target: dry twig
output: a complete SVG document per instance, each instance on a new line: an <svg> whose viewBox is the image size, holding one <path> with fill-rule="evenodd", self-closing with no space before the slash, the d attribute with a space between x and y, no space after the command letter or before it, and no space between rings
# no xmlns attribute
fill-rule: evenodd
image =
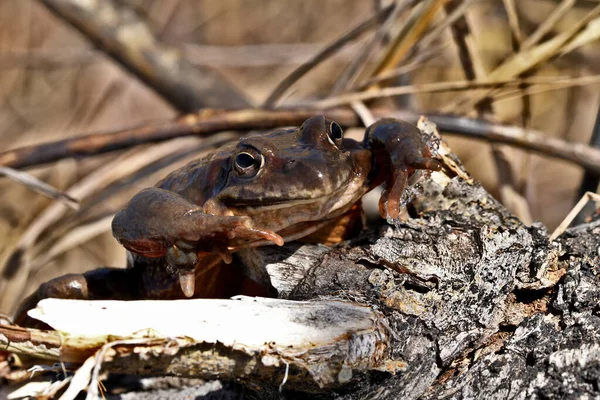
<svg viewBox="0 0 600 400"><path fill-rule="evenodd" d="M531 48L541 40L556 24L559 20L563 18L566 13L574 6L576 0L563 0L552 12L539 26L534 33L533 33L522 42L521 49L525 50Z"/></svg>
<svg viewBox="0 0 600 400"><path fill-rule="evenodd" d="M518 16L515 3L515 0L503 0L505 10L506 10L508 18L508 22L510 27L513 38L517 43L520 48L523 41Z"/></svg>
<svg viewBox="0 0 600 400"><path fill-rule="evenodd" d="M592 192L586 192L561 223L553 232L549 238L551 242L557 239L561 234L565 232L568 227L589 202L592 201L599 205L600 201L600 195Z"/></svg>
<svg viewBox="0 0 600 400"><path fill-rule="evenodd" d="M600 14L600 4L591 10L587 15L571 27L566 31L544 42L530 48L521 50L497 67L487 75L487 79L492 80L513 78L529 71L538 65L568 51L572 51L578 47L598 38L593 34L598 34L599 30L591 22L595 22ZM443 113L466 113L472 110L474 106L489 95L491 91L482 89L460 97L453 102L442 109Z"/></svg>
<svg viewBox="0 0 600 400"><path fill-rule="evenodd" d="M508 90L525 84L530 86L526 92L530 94L553 90L559 90L574 86L600 84L600 75L576 78L554 77L511 78L504 80L454 81L426 83L367 90L359 92L353 92L327 98L322 100L312 101L303 105L320 108L327 108L345 105L358 101L364 101L416 93L431 93L457 91L467 91L477 89L492 88L496 89L501 88L507 89L507 92L497 94L494 99L506 100L509 95L512 100L517 92L521 97L524 91L520 89L513 91Z"/></svg>
<svg viewBox="0 0 600 400"><path fill-rule="evenodd" d="M0 154L0 165L7 165L13 168L23 168L47 163L70 157L99 154L131 147L140 144L164 141L177 137L196 135L205 136L228 130L244 130L267 129L284 126L298 126L308 118L315 115L322 114L346 127L362 126L353 110L340 108L325 109L319 108L299 108L295 109L261 110L257 109L227 111L206 109L196 114L190 114L172 121L153 123L139 127L106 133L83 136L11 150ZM492 123L487 121L450 115L432 115L426 116L437 125L440 131L497 143L503 143L536 152L540 154L573 162L588 170L600 173L600 151L584 144L551 137L540 131ZM370 110L377 117L394 117L416 123L420 114L405 110L401 111L384 108Z"/></svg>
<svg viewBox="0 0 600 400"><path fill-rule="evenodd" d="M15 170L11 168L0 166L0 175L4 175L10 179L20 183L33 190L43 195L60 202L74 209L79 209L79 203L76 199L38 179L30 174Z"/></svg>

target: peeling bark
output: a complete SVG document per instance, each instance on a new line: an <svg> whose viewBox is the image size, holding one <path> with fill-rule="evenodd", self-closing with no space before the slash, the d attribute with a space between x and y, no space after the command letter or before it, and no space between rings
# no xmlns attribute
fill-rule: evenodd
<svg viewBox="0 0 600 400"><path fill-rule="evenodd" d="M382 313L368 307L345 301L318 301L302 302L246 297L242 296L233 300L204 299L165 301L89 301L46 299L41 301L36 309L30 311L30 316L46 323L62 335L62 340L53 339L53 344L59 343L65 348L79 348L80 352L97 350L102 354L102 368L113 373L152 375L171 375L190 378L240 380L251 383L275 384L285 381L288 387L318 392L345 385L353 379L353 371L379 370L394 373L404 368L405 363L390 360L389 331ZM5 332L12 350L19 350L12 342L33 342Z"/></svg>

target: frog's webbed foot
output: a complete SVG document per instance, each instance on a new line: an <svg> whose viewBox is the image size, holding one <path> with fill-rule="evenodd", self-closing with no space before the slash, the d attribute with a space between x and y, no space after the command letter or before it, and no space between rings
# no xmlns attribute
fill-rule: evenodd
<svg viewBox="0 0 600 400"><path fill-rule="evenodd" d="M195 291L195 268L198 263L198 257L192 246L189 245L183 242L178 242L167 249L165 257L168 265L168 272L173 274L177 273L179 278L180 286L185 296L189 298L193 296Z"/></svg>
<svg viewBox="0 0 600 400"><path fill-rule="evenodd" d="M149 188L138 193L130 201L115 217L112 224L113 235L125 248L144 257L153 258L165 256L169 272L178 274L182 290L186 296L191 297L194 292L194 271L198 262L197 253L218 253L226 263L231 262L230 246L260 240L267 240L279 245L283 245L283 239L273 231L254 228L251 218L243 216L219 215L205 212L204 208L198 206L174 192L158 188Z"/></svg>
<svg viewBox="0 0 600 400"><path fill-rule="evenodd" d="M398 219L401 210L409 200L405 193L407 183L415 171L422 170L438 171L442 169L442 163L430 157L431 152L420 130L415 126L407 122L393 119L383 119L370 126L365 137L366 144L370 147L379 169L378 174L385 175L379 181L386 181L385 187L379 201L379 211L381 216L389 220Z"/></svg>

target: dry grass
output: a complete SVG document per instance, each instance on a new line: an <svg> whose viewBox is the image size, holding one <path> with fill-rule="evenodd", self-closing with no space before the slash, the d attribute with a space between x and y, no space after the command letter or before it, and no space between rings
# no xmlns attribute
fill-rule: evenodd
<svg viewBox="0 0 600 400"><path fill-rule="evenodd" d="M443 1L426 1L391 22L375 41L373 30L309 72L279 99L284 106L327 97L341 72L362 54L370 54L369 60L360 59L359 73L343 85L350 93L372 87L374 81L382 90L397 91L403 95L382 101L422 111L451 111L470 115L478 99L493 98L493 118L501 122L527 125L553 136L587 142L598 110L600 86L594 79L583 85L573 85L579 78L600 74L599 11L595 2L536 0L518 1L480 0L464 8L480 68L485 72L475 83L466 83L454 41L444 23ZM3 150L95 131L108 130L177 115L171 106L34 0L0 1L0 142ZM65 273L86 270L103 265L124 266L124 252L108 232L110 216L131 195L193 156L182 150L201 145L198 139L182 139L169 143L80 160L67 160L29 172L81 200L81 210L68 210L8 179L0 179L0 266L0 311L11 312L20 299L43 281ZM361 0L249 1L127 0L165 43L182 47L195 64L212 65L243 90L256 105L262 103L283 78L320 49L374 13L373 3ZM582 172L578 166L504 147L501 152L512 167L516 190L526 201L533 218L555 228L574 204ZM499 195L497 170L489 145L460 138L447 139L465 163L468 170L492 192ZM18 263L6 264L17 248L25 249ZM522 51L516 55L511 37L516 37ZM385 81L374 79L380 74L393 76ZM363 51L366 42L374 46L370 52ZM350 101L366 101L371 93ZM402 85L412 89L390 89ZM390 73L400 67L401 75ZM211 54L203 58L202 48ZM561 76L560 82L547 78Z"/></svg>

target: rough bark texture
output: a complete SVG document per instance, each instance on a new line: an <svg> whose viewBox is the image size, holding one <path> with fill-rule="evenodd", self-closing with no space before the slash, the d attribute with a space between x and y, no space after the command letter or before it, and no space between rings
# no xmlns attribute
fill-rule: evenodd
<svg viewBox="0 0 600 400"><path fill-rule="evenodd" d="M600 320L598 316L598 302L600 294L598 287L598 269L600 262L598 258L600 223L595 222L572 229L559 239L560 256L557 262L566 272L563 279L549 292L542 291L521 293L522 300L531 304L537 301L548 304L540 312L525 318L503 343L503 348L470 361L462 373L441 380L423 398L468 398L472 397L499 398L597 398L600 392Z"/></svg>
<svg viewBox="0 0 600 400"><path fill-rule="evenodd" d="M551 245L542 225L524 226L478 185L455 178L444 188L431 180L425 184L425 192L414 206L419 217L392 226L384 225L334 250L321 246L290 244L283 249L263 248L241 256L252 266L264 264L280 297L297 300L337 298L367 304L384 313L395 336L392 357L408 364L404 371L395 375L377 372L367 373L352 387L323 394L324 398L364 399L513 398L579 398L585 395L596 397L600 390L600 321L597 314L600 291L598 283L600 221L573 228ZM206 398L235 398L242 395L252 398L277 398L281 396L276 387L247 388L227 386L210 393ZM286 391L285 398L312 398L316 395ZM176 396L181 389L173 389L172 396ZM279 279L283 270L288 279Z"/></svg>
<svg viewBox="0 0 600 400"><path fill-rule="evenodd" d="M249 267L249 273L257 279L269 280L279 297L293 300L342 299L370 306L383 315L391 336L390 359L407 366L395 375L379 371L356 371L350 385L322 391L306 385L310 393L302 393L297 385L279 388L279 379L254 384L245 380L245 386L223 383L197 384L192 387L173 387L109 397L114 399L171 398L281 398L332 398L356 399L521 398L578 398L585 395L597 396L600 390L600 321L598 317L600 221L576 227L551 244L542 225L525 226L476 183L457 177L427 180L412 209L413 219L372 229L359 237L336 248L314 245L293 243L281 248L267 247L238 254ZM281 378L284 369L273 374Z"/></svg>

